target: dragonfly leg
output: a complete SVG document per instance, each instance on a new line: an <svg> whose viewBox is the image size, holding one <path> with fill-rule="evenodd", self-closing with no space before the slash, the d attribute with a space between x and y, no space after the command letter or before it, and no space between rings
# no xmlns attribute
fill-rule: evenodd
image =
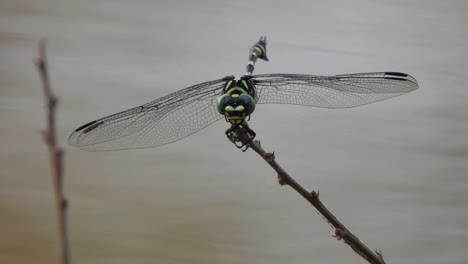
<svg viewBox="0 0 468 264"><path fill-rule="evenodd" d="M256 134L252 129L251 130L245 121L243 124L237 125L232 125L225 133L228 138L236 147L240 149L244 152L248 149L249 145L252 141L255 138Z"/></svg>

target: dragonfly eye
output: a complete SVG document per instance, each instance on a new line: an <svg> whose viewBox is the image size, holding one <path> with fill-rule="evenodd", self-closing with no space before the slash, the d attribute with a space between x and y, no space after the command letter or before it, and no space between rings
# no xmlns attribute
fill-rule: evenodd
<svg viewBox="0 0 468 264"><path fill-rule="evenodd" d="M240 104L244 106L246 110L246 114L249 115L254 112L256 103L252 96L249 95L244 93L239 96L238 99L240 102Z"/></svg>
<svg viewBox="0 0 468 264"><path fill-rule="evenodd" d="M218 97L218 101L217 108L218 112L223 115L225 114L225 108L231 101L232 103L233 98L231 95L227 94L223 94L222 96Z"/></svg>

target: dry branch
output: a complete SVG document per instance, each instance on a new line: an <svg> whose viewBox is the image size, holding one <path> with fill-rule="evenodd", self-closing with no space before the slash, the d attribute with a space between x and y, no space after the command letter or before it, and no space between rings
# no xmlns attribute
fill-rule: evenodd
<svg viewBox="0 0 468 264"><path fill-rule="evenodd" d="M52 173L54 187L59 229L59 241L61 249L60 252L60 259L62 264L69 264L70 262L69 245L67 223L67 202L64 195L63 184L63 150L58 146L55 117L55 108L58 102L51 90L47 62L45 41L41 40L38 45L38 58L34 61L42 82L43 92L45 100L46 116L46 129L41 131L41 133L48 148Z"/></svg>
<svg viewBox="0 0 468 264"><path fill-rule="evenodd" d="M244 151L246 151L249 147L262 157L278 174L278 180L280 185L288 185L295 190L315 207L319 214L323 216L335 231L334 235L338 240L342 240L352 248L353 250L370 263L375 264L385 264L385 262L380 251L372 251L363 243L347 228L330 212L320 200L318 191L309 192L298 183L276 162L274 153L267 153L261 146L259 141L253 139L256 133L251 130L246 121L243 124L232 127L225 132L229 140Z"/></svg>
<svg viewBox="0 0 468 264"><path fill-rule="evenodd" d="M338 240L342 240L347 244L358 254L372 264L385 264L385 262L380 251L372 251L363 243L347 228L330 212L320 200L318 191L309 192L298 183L276 162L274 153L267 153L261 146L259 141L253 141L248 143L249 147L261 156L278 174L278 180L280 185L288 185L295 190L315 207L319 214L321 214L335 230L335 236Z"/></svg>

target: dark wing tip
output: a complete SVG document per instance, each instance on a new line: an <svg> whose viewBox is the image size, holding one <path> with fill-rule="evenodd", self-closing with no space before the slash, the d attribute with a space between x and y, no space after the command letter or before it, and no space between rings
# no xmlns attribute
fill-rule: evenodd
<svg viewBox="0 0 468 264"><path fill-rule="evenodd" d="M80 135L86 134L92 131L98 127L104 124L104 122L102 121L92 121L81 126L74 131L70 136L68 140L68 143L73 146L80 146L80 144L78 142Z"/></svg>
<svg viewBox="0 0 468 264"><path fill-rule="evenodd" d="M403 81L407 81L412 83L413 85L413 90L417 89L419 87L418 84L417 80L415 78L408 74L399 72L384 72L384 77L385 79Z"/></svg>
<svg viewBox="0 0 468 264"><path fill-rule="evenodd" d="M408 77L409 75L405 73L397 72L385 72L385 75L394 76L404 77Z"/></svg>
<svg viewBox="0 0 468 264"><path fill-rule="evenodd" d="M84 125L83 125L75 130L74 133L80 132L84 134L85 134L93 130L103 124L105 123L102 121L93 121L88 123Z"/></svg>

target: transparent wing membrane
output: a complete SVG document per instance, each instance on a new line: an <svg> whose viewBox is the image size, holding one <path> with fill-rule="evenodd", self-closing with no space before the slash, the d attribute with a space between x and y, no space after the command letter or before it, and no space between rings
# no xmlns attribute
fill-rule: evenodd
<svg viewBox="0 0 468 264"><path fill-rule="evenodd" d="M144 105L111 115L86 124L75 130L69 137L69 144L89 151L106 150L113 150L155 147L174 142L186 137L223 118L217 109L217 99L224 93L223 88L234 80L234 76L228 76L222 79L201 83L178 91ZM266 37L262 36L251 48L245 75L235 81L235 86L240 79L245 83L250 79L254 85L258 95L256 104L289 104L320 107L325 108L342 108L353 107L379 101L413 91L418 88L417 81L411 76L403 73L393 72L362 73L331 76L322 76L291 74L274 74L252 75L257 58L268 61L266 46ZM232 108L242 106L241 95L237 95L228 100ZM239 116L234 115L241 123L232 123L233 128L240 125L244 126L244 118L249 114L239 110Z"/></svg>
<svg viewBox="0 0 468 264"><path fill-rule="evenodd" d="M99 119L82 126L72 133L69 138L69 144L89 151L106 150L113 150L155 147L177 141L190 135L223 118L217 111L217 98L223 94L224 79L219 79L214 81L206 82L183 89L141 106ZM418 88L417 81L408 74L394 72L382 72L378 73L365 73L328 76L301 75L295 74L272 74L256 75L251 78L256 86L258 98L257 104L289 104L320 107L325 108L344 108L362 105L389 98L413 91Z"/></svg>
<svg viewBox="0 0 468 264"><path fill-rule="evenodd" d="M345 108L358 106L390 98L410 92L418 88L417 81L411 76L403 73L393 72L378 72L376 73L366 73L350 74L331 76L322 76L291 74L273 74L255 75L254 78L257 89L259 104L289 104L320 107L323 108Z"/></svg>
<svg viewBox="0 0 468 264"><path fill-rule="evenodd" d="M178 91L144 105L127 110L89 123L75 130L69 137L69 144L90 151L98 151L154 147L170 143L186 137L223 118L216 110L216 98L222 94L224 81L220 79L195 85Z"/></svg>

